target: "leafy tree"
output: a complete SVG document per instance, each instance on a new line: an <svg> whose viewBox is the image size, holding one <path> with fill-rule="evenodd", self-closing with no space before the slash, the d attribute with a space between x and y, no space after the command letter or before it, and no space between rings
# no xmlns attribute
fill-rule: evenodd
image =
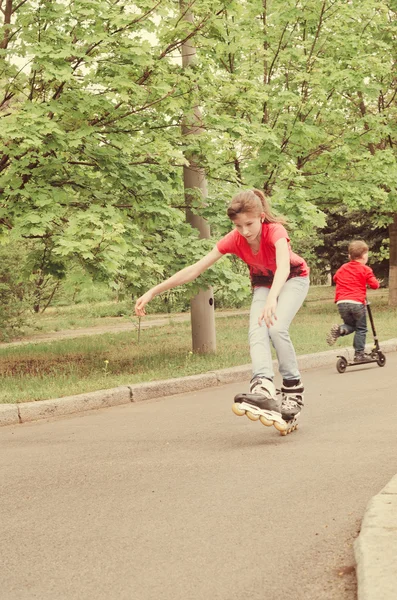
<svg viewBox="0 0 397 600"><path fill-rule="evenodd" d="M213 131L209 132L207 145L203 150L210 176L241 184L261 187L272 196L273 204L288 216L293 225L313 231L313 227L324 225L324 213L338 212L344 204L352 211L371 211L374 228L390 225L390 256L397 256L396 221L396 105L397 81L395 75L396 37L396 4L386 1L364 0L358 3L338 1L307 2L258 0L247 4L229 3L222 14L222 21L216 22L202 49L209 66L201 77L202 81L216 79L216 89L212 89L206 121L218 136L217 152L219 147L227 148L229 153L224 169L220 171L210 149ZM390 303L397 302L397 265L390 270Z"/></svg>
<svg viewBox="0 0 397 600"><path fill-rule="evenodd" d="M361 211L350 212L346 206L341 205L338 209L327 213L327 225L319 233L319 242L316 246L315 251L318 263L323 272L329 272L332 278L338 268L348 260L348 243L355 239L362 239L367 243L370 249L370 265L378 278L387 281L389 268L388 253L388 226L374 227L374 220L376 216L376 210L367 212Z"/></svg>
<svg viewBox="0 0 397 600"><path fill-rule="evenodd" d="M182 199L180 168L184 163L182 148L178 147L180 118L184 96L188 93L183 84L180 69L170 58L188 34L182 26L153 45L146 39L156 27L156 19L161 16L166 24L173 2L141 2L139 9L126 2L111 2L99 0L81 0L73 2L6 2L4 14L0 106L2 121L0 155L0 220L3 238L11 231L17 231L23 239L40 240L60 260L78 259L104 276L117 278L133 270L160 271L157 254L142 256L147 237L153 236L159 223L176 230L181 222L181 213L175 206L183 204Z"/></svg>
<svg viewBox="0 0 397 600"><path fill-rule="evenodd" d="M142 0L138 6L125 1L96 0L16 2L9 0L0 3L5 22L0 38L0 119L0 224L4 243L14 231L21 239L36 240L64 265L65 270L75 260L96 276L112 281L116 289L128 282L135 294L201 255L212 243L198 240L184 220L182 169L187 155L196 155L209 180L209 196L204 210L197 201L192 208L210 220L215 236L225 233L231 225L224 216L227 199L240 187L259 186L271 196L273 206L288 217L298 252L325 222L325 212L339 211L344 204L354 211L372 211L375 226L388 226L397 236L396 217L396 4L388 0L363 0L359 4L337 0L271 0L195 2L193 22L181 20L177 1ZM233 285L243 292L246 278L230 280L234 262L225 260L188 289L191 294L201 285ZM181 125L187 106L201 106L204 132L194 140L181 138ZM191 38L198 50L198 65L184 73L180 63L180 46ZM397 254L392 234L390 248L393 270ZM391 300L397 283L390 277Z"/></svg>

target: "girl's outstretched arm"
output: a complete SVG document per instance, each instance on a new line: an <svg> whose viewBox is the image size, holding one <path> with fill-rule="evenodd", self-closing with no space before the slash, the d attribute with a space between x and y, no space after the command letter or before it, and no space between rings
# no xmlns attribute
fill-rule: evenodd
<svg viewBox="0 0 397 600"><path fill-rule="evenodd" d="M201 259L195 263L179 271L169 278L149 290L136 301L135 308L135 314L138 316L145 316L145 305L153 299L157 295L165 291L194 280L202 273L223 256L216 247Z"/></svg>

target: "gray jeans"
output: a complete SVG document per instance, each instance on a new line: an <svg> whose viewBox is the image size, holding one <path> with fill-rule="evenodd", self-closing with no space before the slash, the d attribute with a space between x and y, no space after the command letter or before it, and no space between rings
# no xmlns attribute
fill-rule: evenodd
<svg viewBox="0 0 397 600"><path fill-rule="evenodd" d="M309 287L309 277L295 277L286 281L279 294L276 313L277 321L269 328L263 323L259 325L258 320L266 301L270 288L260 287L254 289L250 315L249 339L253 373L253 377L260 376L273 379L274 375L270 343L271 341L276 351L279 367L279 371L284 380L300 379L300 375L297 363L295 351L289 335L289 326L302 304L307 294Z"/></svg>
<svg viewBox="0 0 397 600"><path fill-rule="evenodd" d="M341 335L347 335L354 332L353 346L356 352L363 352L365 349L366 336L367 332L366 307L364 304L359 304L344 302L342 302L337 305L341 317L344 323L340 327L340 331Z"/></svg>

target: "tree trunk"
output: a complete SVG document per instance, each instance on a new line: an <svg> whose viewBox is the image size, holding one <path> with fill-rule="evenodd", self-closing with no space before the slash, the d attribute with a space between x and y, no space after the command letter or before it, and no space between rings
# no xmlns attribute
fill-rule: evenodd
<svg viewBox="0 0 397 600"><path fill-rule="evenodd" d="M10 30L11 20L13 8L13 0L6 0L6 3L4 9L2 9L4 16L4 28L3 39L0 43L0 49L7 49L10 36Z"/></svg>
<svg viewBox="0 0 397 600"><path fill-rule="evenodd" d="M39 313L40 311L42 296L42 289L44 282L44 277L40 274L35 282L34 300L33 309L35 313Z"/></svg>
<svg viewBox="0 0 397 600"><path fill-rule="evenodd" d="M193 352L202 353L216 352L216 340L213 289L201 290L191 301L191 312L192 346ZM199 191L203 200L207 197L207 185L204 171L199 165L197 157L193 155L186 155L189 165L183 168L186 209L186 221L200 231L200 238L210 238L210 229L208 224L203 218L196 214L190 209L193 190ZM202 131L202 119L201 112L198 106L194 106L189 114L185 116L182 132L184 136L200 135ZM182 45L182 63L184 69L195 63L196 51L190 39ZM193 23L193 15L184 0L180 0L181 15L184 20Z"/></svg>
<svg viewBox="0 0 397 600"><path fill-rule="evenodd" d="M389 306L397 307L397 213L395 213L393 217L393 222L389 226L390 248L389 275Z"/></svg>
<svg viewBox="0 0 397 600"><path fill-rule="evenodd" d="M201 290L191 301L191 319L193 352L204 353L216 352L216 339L213 291L211 287L205 290ZM184 175L185 197L188 204L189 200L189 189L199 188L204 198L206 197L206 187L205 177L201 170L190 159L190 163L189 167L184 167ZM210 238L210 229L208 223L202 218L187 208L186 211L186 218L187 222L200 231L200 238Z"/></svg>

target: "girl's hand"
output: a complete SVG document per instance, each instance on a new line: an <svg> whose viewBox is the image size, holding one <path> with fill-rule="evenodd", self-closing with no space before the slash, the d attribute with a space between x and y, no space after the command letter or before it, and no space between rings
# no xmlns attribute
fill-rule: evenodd
<svg viewBox="0 0 397 600"><path fill-rule="evenodd" d="M277 300L275 299L268 298L258 320L260 327L263 320L268 328L274 324L277 319L276 313L277 305Z"/></svg>
<svg viewBox="0 0 397 600"><path fill-rule="evenodd" d="M136 300L135 309L135 314L139 317L146 316L145 305L148 303L152 300L155 295L152 290L150 290Z"/></svg>

